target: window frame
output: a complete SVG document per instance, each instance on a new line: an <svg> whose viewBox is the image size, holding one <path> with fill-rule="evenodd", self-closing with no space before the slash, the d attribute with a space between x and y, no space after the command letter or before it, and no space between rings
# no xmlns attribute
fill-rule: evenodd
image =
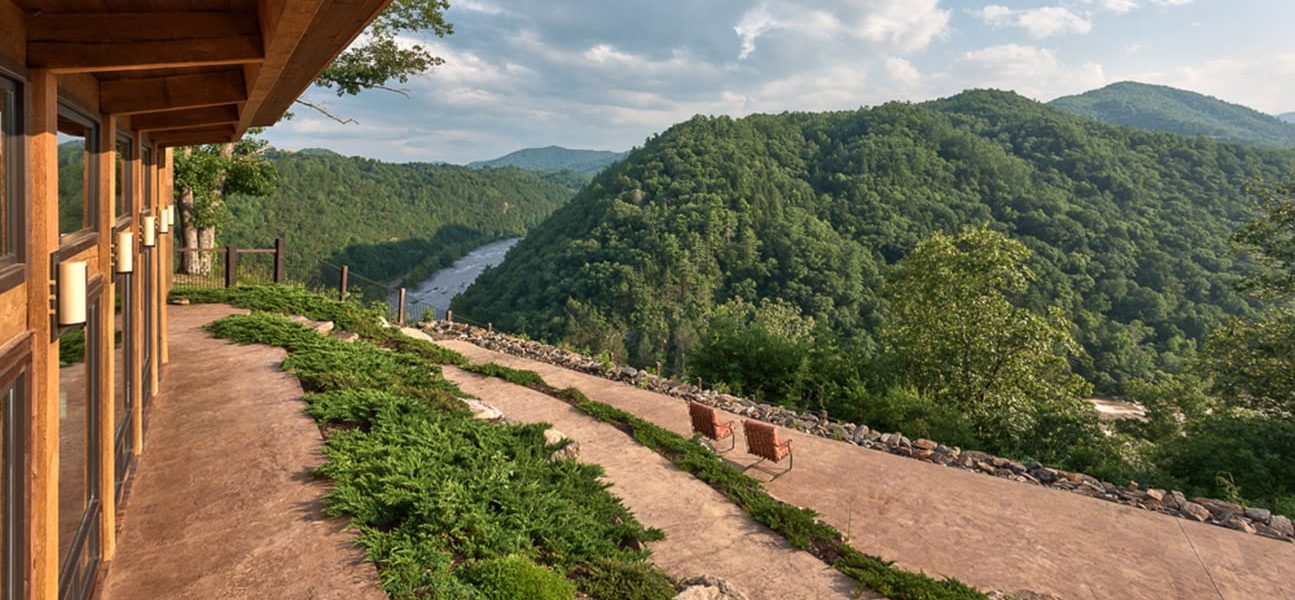
<svg viewBox="0 0 1295 600"><path fill-rule="evenodd" d="M123 229L131 223L133 212L132 196L135 183L134 172L129 163L136 158L137 146L134 136L128 131L119 131L115 141L113 149L116 161L123 160L118 149L118 145L125 144L127 149L124 165L119 183L121 185L124 205L118 213L117 198L113 198L113 217L112 222L114 231ZM117 193L114 188L113 193Z"/></svg>
<svg viewBox="0 0 1295 600"><path fill-rule="evenodd" d="M65 119L79 124L87 128L86 140L88 167L84 185L87 187L85 201L88 206L84 210L87 221L82 228L77 231L59 234L59 259L65 259L74 256L98 244L99 234L99 211L100 193L99 184L101 176L98 157L102 150L100 146L100 122L66 102L60 101L57 108L58 119Z"/></svg>
<svg viewBox="0 0 1295 600"><path fill-rule="evenodd" d="M26 257L28 250L27 216L29 203L26 194L26 156L24 82L0 66L0 102L5 102L0 120L0 143L10 144L8 151L3 153L5 180L0 182L0 186L4 187L5 201L0 219L4 219L6 226L6 241L0 248L0 292L10 290L23 283L27 277ZM6 119L9 124L8 130L4 127Z"/></svg>
<svg viewBox="0 0 1295 600"><path fill-rule="evenodd" d="M4 545L5 556L0 561L0 569L5 569L5 586L0 591L7 598L24 598L26 593L27 537L26 501L27 418L31 400L30 382L32 338L30 334L10 343L8 348L0 351L0 364L10 365L0 371L0 397L15 389L15 403L0 407L7 413L3 440L5 460L0 466L3 490L7 497L5 504L6 514L0 515L0 519L4 519L5 535L0 541Z"/></svg>
<svg viewBox="0 0 1295 600"><path fill-rule="evenodd" d="M100 462L104 441L100 433L99 421L102 417L102 405L104 393L99 384L101 371L104 367L104 358L101 352L101 321L104 317L99 302L105 284L102 276L95 276L87 283L87 320L81 327L85 327L85 349L84 358L86 370L87 396L86 422L87 426L86 473L87 498L68 555L58 557L58 598L78 599L90 597L102 562L101 541L103 535L101 514L103 498L100 494L100 484L103 473ZM86 562L82 567L79 563L82 551L88 551Z"/></svg>

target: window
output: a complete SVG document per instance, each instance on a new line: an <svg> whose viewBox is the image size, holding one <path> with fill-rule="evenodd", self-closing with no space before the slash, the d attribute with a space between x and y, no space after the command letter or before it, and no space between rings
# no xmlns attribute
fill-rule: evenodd
<svg viewBox="0 0 1295 600"><path fill-rule="evenodd" d="M25 479L24 458L24 431L27 394L26 383L26 358L22 358L22 366L7 375L8 382L0 386L0 466L3 470L3 484L0 488L0 594L5 598L25 598L23 587L25 546L23 536L23 483Z"/></svg>
<svg viewBox="0 0 1295 600"><path fill-rule="evenodd" d="M69 330L60 338L59 405L58 539L62 567L60 571L60 598L84 598L91 587L99 557L99 500L97 491L99 447L98 422L99 406L98 372L101 366L98 338L100 318L97 298L87 298L87 320L85 325Z"/></svg>
<svg viewBox="0 0 1295 600"><path fill-rule="evenodd" d="M131 206L130 196L132 192L133 178L133 172L130 166L130 162L133 158L133 145L131 139L127 136L118 137L116 145L115 175L115 183L113 208L115 220L120 220L129 215Z"/></svg>
<svg viewBox="0 0 1295 600"><path fill-rule="evenodd" d="M133 406L131 394L131 365L130 340L132 323L131 316L131 274L115 274L114 320L115 324L114 341L114 409L116 421L115 426L115 479L116 493L120 498L127 471L133 456Z"/></svg>
<svg viewBox="0 0 1295 600"><path fill-rule="evenodd" d="M22 182L23 168L21 162L23 145L18 87L13 81L0 77L0 269L22 261L24 249L23 238L24 227L23 223L24 209Z"/></svg>
<svg viewBox="0 0 1295 600"><path fill-rule="evenodd" d="M97 129L92 120L66 109L60 109L58 121L58 194L59 198L58 227L61 243L71 236L95 228L97 213L96 172L94 156L96 150Z"/></svg>

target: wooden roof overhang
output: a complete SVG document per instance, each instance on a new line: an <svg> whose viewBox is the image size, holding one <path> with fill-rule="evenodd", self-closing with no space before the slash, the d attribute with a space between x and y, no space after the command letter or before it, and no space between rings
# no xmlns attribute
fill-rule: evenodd
<svg viewBox="0 0 1295 600"><path fill-rule="evenodd" d="M90 74L98 85L100 111L105 114L130 115L131 129L147 133L157 146L175 146L235 141L250 128L273 125L315 78L372 20L391 0L69 0L61 1L13 0L26 14L27 66L65 74Z"/></svg>

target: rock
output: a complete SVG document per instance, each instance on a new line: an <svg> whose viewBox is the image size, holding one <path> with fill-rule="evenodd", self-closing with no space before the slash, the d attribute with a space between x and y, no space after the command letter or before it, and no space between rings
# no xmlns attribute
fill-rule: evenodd
<svg viewBox="0 0 1295 600"><path fill-rule="evenodd" d="M561 444L565 444L562 448L555 450L549 458L554 461L567 459L578 460L580 453L579 444L558 430L553 428L548 428L544 432L546 446L556 446Z"/></svg>
<svg viewBox="0 0 1295 600"><path fill-rule="evenodd" d="M619 369L619 374L622 378L631 379L637 376L638 372L636 369L629 367L623 367Z"/></svg>
<svg viewBox="0 0 1295 600"><path fill-rule="evenodd" d="M1272 512L1264 508L1252 507L1246 507L1244 510L1244 516L1251 520L1266 524L1272 516Z"/></svg>
<svg viewBox="0 0 1295 600"><path fill-rule="evenodd" d="M177 298L170 301L171 304L176 305L185 306L190 305L190 300L187 298Z"/></svg>
<svg viewBox="0 0 1295 600"><path fill-rule="evenodd" d="M473 414L474 418L487 421L495 422L503 420L504 416L502 412L490 405L475 399L461 399L467 407Z"/></svg>
<svg viewBox="0 0 1295 600"><path fill-rule="evenodd" d="M1295 537L1295 526L1288 517L1281 515L1273 515L1268 524L1275 531L1284 536L1291 537Z"/></svg>
<svg viewBox="0 0 1295 600"><path fill-rule="evenodd" d="M1211 515L1210 511L1203 506L1194 502L1185 502L1180 509L1184 515L1200 522L1207 522Z"/></svg>
<svg viewBox="0 0 1295 600"><path fill-rule="evenodd" d="M359 334L352 332L346 332L344 331L335 333L333 337L343 342L352 343L359 340L360 338Z"/></svg>
<svg viewBox="0 0 1295 600"><path fill-rule="evenodd" d="M920 438L912 443L912 446L917 449L933 451L940 445L930 439Z"/></svg>
<svg viewBox="0 0 1295 600"><path fill-rule="evenodd" d="M326 336L332 333L336 325L331 321L323 321L310 326L310 328L318 334Z"/></svg>
<svg viewBox="0 0 1295 600"><path fill-rule="evenodd" d="M1204 506L1214 517L1218 522L1225 522L1235 515L1240 515L1244 514L1244 509L1238 504L1214 499L1197 497L1191 500L1195 503Z"/></svg>
<svg viewBox="0 0 1295 600"><path fill-rule="evenodd" d="M1143 496L1143 501L1156 504L1157 505L1163 504L1166 496L1164 490L1156 489L1147 489Z"/></svg>
<svg viewBox="0 0 1295 600"><path fill-rule="evenodd" d="M707 576L701 576L689 579L683 582L683 590L675 596L673 600L747 600L747 597L722 578Z"/></svg>
<svg viewBox="0 0 1295 600"><path fill-rule="evenodd" d="M1187 503L1185 496L1181 491L1173 490L1163 498L1163 504L1168 508L1178 510Z"/></svg>
<svg viewBox="0 0 1295 600"><path fill-rule="evenodd" d="M310 326L309 324L312 323L309 319L301 315L290 315L287 320L301 325Z"/></svg>
<svg viewBox="0 0 1295 600"><path fill-rule="evenodd" d="M1224 523L1227 527L1250 534L1254 534L1256 531L1249 521L1239 516L1233 516Z"/></svg>
<svg viewBox="0 0 1295 600"><path fill-rule="evenodd" d="M853 440L855 444L861 444L866 441L867 441L870 430L867 426L861 425L854 431Z"/></svg>

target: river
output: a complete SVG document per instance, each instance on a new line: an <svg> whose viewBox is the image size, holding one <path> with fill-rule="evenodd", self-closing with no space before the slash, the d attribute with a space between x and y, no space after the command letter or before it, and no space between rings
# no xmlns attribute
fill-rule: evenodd
<svg viewBox="0 0 1295 600"><path fill-rule="evenodd" d="M484 245L467 254L448 267L438 271L429 279L424 281L415 288L407 290L407 311L406 320L419 321L425 312L434 308L436 318L442 318L454 297L463 291L488 267L494 266L502 262L508 250L522 238L509 238ZM393 294L389 301L393 307L398 301L398 292Z"/></svg>

